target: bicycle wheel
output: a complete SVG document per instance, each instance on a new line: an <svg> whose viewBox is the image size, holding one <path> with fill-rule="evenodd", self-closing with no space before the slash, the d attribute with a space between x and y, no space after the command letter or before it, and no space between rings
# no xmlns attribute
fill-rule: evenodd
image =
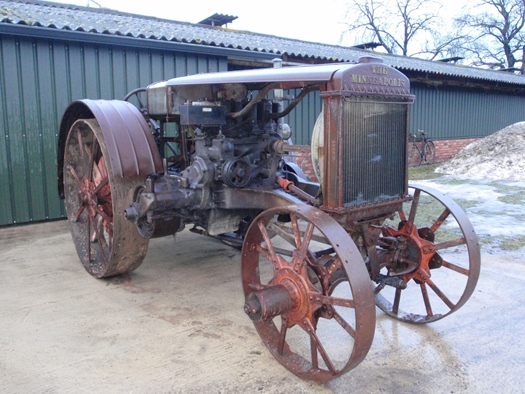
<svg viewBox="0 0 525 394"><path fill-rule="evenodd" d="M418 166L421 164L422 156L416 144L413 144L410 149L409 151L408 160L408 164L411 166Z"/></svg>
<svg viewBox="0 0 525 394"><path fill-rule="evenodd" d="M435 161L435 146L433 142L431 141L427 141L424 145L423 149L422 162L429 165L433 164Z"/></svg>

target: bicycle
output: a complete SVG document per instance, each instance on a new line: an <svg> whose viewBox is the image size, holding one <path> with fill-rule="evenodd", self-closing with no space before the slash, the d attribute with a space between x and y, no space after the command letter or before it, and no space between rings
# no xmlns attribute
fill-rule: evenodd
<svg viewBox="0 0 525 394"><path fill-rule="evenodd" d="M423 163L429 165L435 163L435 146L432 140L427 137L428 133L422 130L418 130L416 134L411 133L409 141L413 142L411 148L409 155L409 162L412 163L417 161L417 166L419 166ZM420 150L417 142L422 142Z"/></svg>

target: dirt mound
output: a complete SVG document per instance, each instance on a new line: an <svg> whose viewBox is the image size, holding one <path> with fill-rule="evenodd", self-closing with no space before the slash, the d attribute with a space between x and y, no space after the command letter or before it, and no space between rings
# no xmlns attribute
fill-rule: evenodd
<svg viewBox="0 0 525 394"><path fill-rule="evenodd" d="M477 179L489 179L504 180L525 181L525 122L518 122L507 127L469 145L459 151L457 155L437 168L435 172Z"/></svg>

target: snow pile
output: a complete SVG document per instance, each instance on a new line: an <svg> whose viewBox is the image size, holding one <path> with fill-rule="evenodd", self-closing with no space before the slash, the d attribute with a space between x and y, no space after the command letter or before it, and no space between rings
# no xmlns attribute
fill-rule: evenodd
<svg viewBox="0 0 525 394"><path fill-rule="evenodd" d="M525 122L518 122L475 142L470 144L458 152L458 154L450 160L437 168L435 172L442 173L475 179L487 179L521 181L525 181Z"/></svg>

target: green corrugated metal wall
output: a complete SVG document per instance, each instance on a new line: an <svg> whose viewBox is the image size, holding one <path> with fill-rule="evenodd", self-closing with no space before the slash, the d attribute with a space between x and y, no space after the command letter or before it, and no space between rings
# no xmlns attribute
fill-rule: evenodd
<svg viewBox="0 0 525 394"><path fill-rule="evenodd" d="M431 87L412 83L411 88L412 93L417 97L410 110L410 127L412 132L421 129L429 132L432 139L451 139L484 137L497 131L511 124L521 121L525 121L525 96L510 95L486 91L476 91L471 89L443 88Z"/></svg>
<svg viewBox="0 0 525 394"><path fill-rule="evenodd" d="M126 48L121 46L71 43L45 39L0 35L0 200L0 225L5 225L65 217L63 206L57 196L56 173L56 154L57 132L62 114L71 101L82 98L121 99L129 90L174 77L212 71L224 71L228 69L227 57L185 54L149 49ZM438 88L412 83L412 92L417 96L410 115L411 132L421 128L428 131L433 139L447 139L483 137L513 123L525 120L525 97L498 93L475 91L471 89ZM309 144L314 123L321 110L321 100L318 93L302 102L288 117L293 133L293 141L298 144ZM299 93L292 90L292 96Z"/></svg>
<svg viewBox="0 0 525 394"><path fill-rule="evenodd" d="M523 96L468 89L446 88L438 88L412 83L411 90L416 97L415 103L410 107L410 116L409 123L411 133L421 129L429 132L432 139L456 139L484 137L514 123L525 120L525 97ZM321 110L321 100L318 93L314 96L310 95L298 105L297 109L290 114L287 119L292 128L294 144L310 144L311 135L316 118ZM298 96L298 91L290 91L291 95Z"/></svg>
<svg viewBox="0 0 525 394"><path fill-rule="evenodd" d="M318 91L312 94L308 94L290 114L284 120L289 124L292 130L292 140L294 144L307 145L311 143L311 136L316 120L322 109L322 100ZM284 94L296 97L299 95L300 91L296 89L292 89ZM284 104L285 108L287 104L285 100Z"/></svg>
<svg viewBox="0 0 525 394"><path fill-rule="evenodd" d="M105 45L70 43L37 38L33 39L0 35L0 225L37 221L65 217L63 205L57 194L56 169L56 156L57 134L61 117L70 102L83 98L122 99L129 90L173 77L205 72L227 70L227 58L205 55L178 54L145 49L130 49Z"/></svg>

